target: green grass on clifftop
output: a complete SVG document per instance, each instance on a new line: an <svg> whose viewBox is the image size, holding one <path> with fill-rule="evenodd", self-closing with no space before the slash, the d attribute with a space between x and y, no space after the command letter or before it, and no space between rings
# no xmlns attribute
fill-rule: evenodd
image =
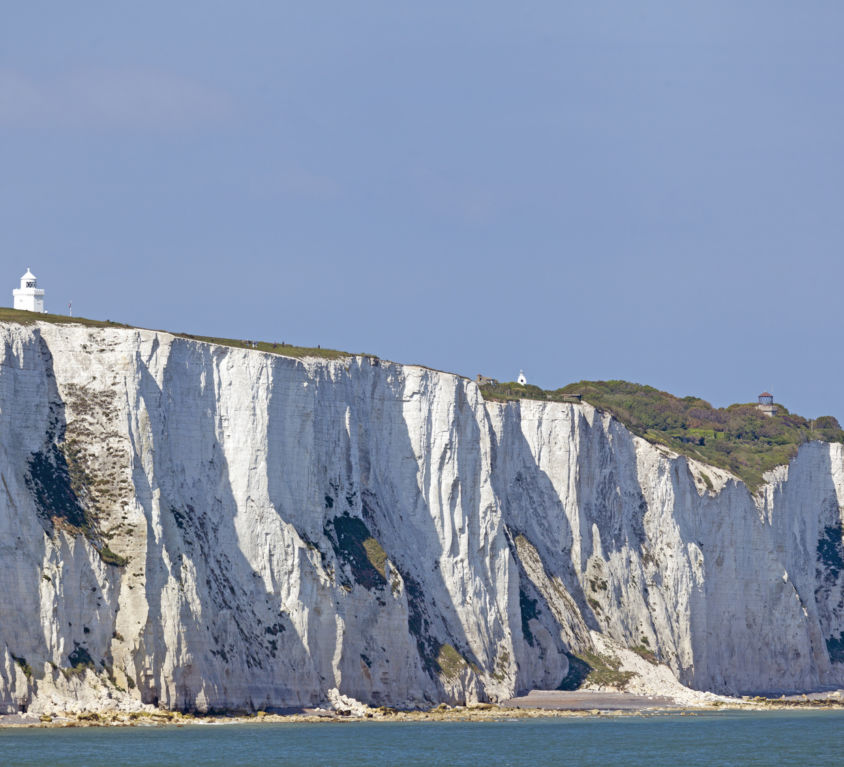
<svg viewBox="0 0 844 767"><path fill-rule="evenodd" d="M317 357L329 359L336 359L352 355L346 352L318 347L301 347L279 342L249 341L245 340L211 337L182 333L171 333L171 335L191 340L237 348L254 348L259 351L299 358L306 357ZM0 322L12 322L24 325L29 325L39 322L54 324L72 324L90 327L112 328L134 328L132 326L107 320L103 321L70 316L32 312L0 307Z"/></svg>
<svg viewBox="0 0 844 767"><path fill-rule="evenodd" d="M349 353L337 350L318 347L301 347L279 342L252 341L202 336L185 333L173 333L177 337L236 348L253 348L258 351L299 358L306 357L318 357L328 359L338 359L344 357L353 356Z"/></svg>
<svg viewBox="0 0 844 767"><path fill-rule="evenodd" d="M74 324L92 327L121 327L126 328L130 326L108 320L102 321L61 315L24 311L0 306L0 322L12 322L24 325L30 325L36 322L42 322L54 324Z"/></svg>
<svg viewBox="0 0 844 767"><path fill-rule="evenodd" d="M515 382L497 382L493 384L484 384L480 387L485 399L499 401L516 401L520 399L525 399L562 402L579 402L580 398L576 389L570 391L562 389L551 391L542 389L534 385L527 384L523 385Z"/></svg>
<svg viewBox="0 0 844 767"><path fill-rule="evenodd" d="M742 479L752 491L763 485L763 474L779 465L787 464L796 454L800 445L811 440L844 443L844 433L835 417L826 416L811 420L792 414L777 402L778 413L773 417L764 416L756 407L756 403L735 404L725 408L715 408L704 400L694 397L680 398L652 387L623 381L583 381L552 391L511 383L480 387L484 395L488 399L536 399L550 401L571 401L573 395L581 395L583 400L600 409L611 413L635 434L651 442L664 445L678 453L729 471Z"/></svg>

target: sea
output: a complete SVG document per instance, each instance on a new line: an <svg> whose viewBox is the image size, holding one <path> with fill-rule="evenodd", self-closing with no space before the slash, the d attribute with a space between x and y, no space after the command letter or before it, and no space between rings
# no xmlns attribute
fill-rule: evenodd
<svg viewBox="0 0 844 767"><path fill-rule="evenodd" d="M697 765L763 765L767 767L841 765L844 760L844 711L715 712L690 715L627 716L597 716L585 718L522 719L476 722L339 722L310 724L278 723L84 728L0 729L0 764L4 767L143 767L150 766L211 767L295 765L305 767L419 766L536 767L547 765L590 767L662 767L693 767Z"/></svg>

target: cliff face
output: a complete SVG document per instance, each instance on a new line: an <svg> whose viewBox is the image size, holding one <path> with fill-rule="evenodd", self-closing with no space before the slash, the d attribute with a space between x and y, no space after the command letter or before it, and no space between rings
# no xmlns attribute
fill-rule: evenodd
<svg viewBox="0 0 844 767"><path fill-rule="evenodd" d="M595 638L651 651L687 686L723 692L802 690L844 683L844 550L842 546L843 446L812 442L755 497L726 473L670 455L630 434L619 422L585 404L484 402L474 383L448 374L359 357L336 361L300 360L194 342L148 331L7 323L0 330L0 708L7 710L155 703L173 708L264 708L317 704L332 689L376 705L505 698L524 689L557 687L569 670L569 653L596 652Z"/></svg>

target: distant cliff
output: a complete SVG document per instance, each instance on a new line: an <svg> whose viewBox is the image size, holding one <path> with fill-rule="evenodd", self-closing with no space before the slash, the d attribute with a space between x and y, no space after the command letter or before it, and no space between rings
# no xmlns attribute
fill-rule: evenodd
<svg viewBox="0 0 844 767"><path fill-rule="evenodd" d="M628 646L645 659L666 664L684 685L721 692L805 690L844 684L844 445L806 443L789 466L776 469L756 496L731 475L650 444L590 405L549 402L485 402L475 383L453 375L361 357L304 360L133 329L2 323L0 364L0 708L10 711L153 704L182 709L255 709L316 704L332 689L373 704L408 705L510 697L518 691L572 684L592 667L593 680L635 684L606 650Z"/></svg>

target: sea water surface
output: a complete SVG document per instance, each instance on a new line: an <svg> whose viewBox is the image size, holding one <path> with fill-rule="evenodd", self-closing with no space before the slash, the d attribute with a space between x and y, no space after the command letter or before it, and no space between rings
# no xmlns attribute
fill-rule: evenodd
<svg viewBox="0 0 844 767"><path fill-rule="evenodd" d="M495 722L353 722L349 723L196 725L179 727L85 728L61 729L5 729L0 732L0 765L11 767L77 766L82 767L200 766L205 767L295 765L320 767L477 765L481 767L541 767L545 765L646 767L711 765L820 766L844 763L844 711L800 711L757 713L723 712L684 716L676 715L515 720Z"/></svg>

